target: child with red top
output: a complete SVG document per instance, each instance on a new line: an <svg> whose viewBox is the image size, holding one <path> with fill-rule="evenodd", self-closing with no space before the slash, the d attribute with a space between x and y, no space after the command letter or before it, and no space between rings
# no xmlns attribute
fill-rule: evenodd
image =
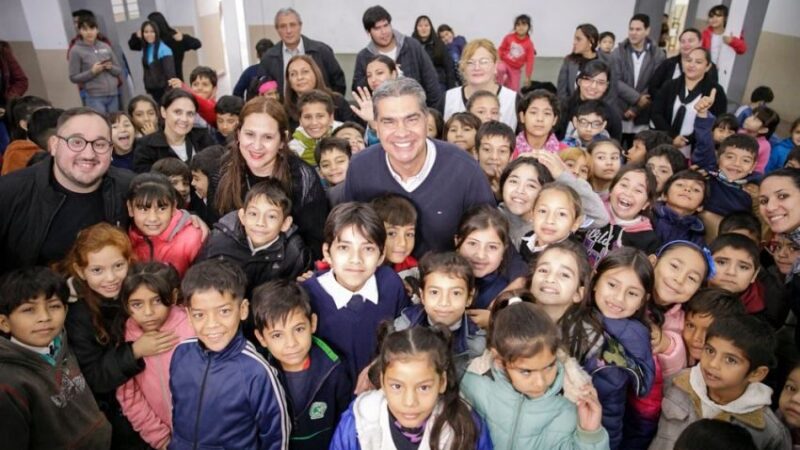
<svg viewBox="0 0 800 450"><path fill-rule="evenodd" d="M391 265L404 281L408 276L419 280L419 274L417 260L411 255L415 245L417 214L416 209L409 199L397 194L386 194L371 201L371 205L383 222L386 230L385 251L386 255L385 263Z"/></svg>
<svg viewBox="0 0 800 450"><path fill-rule="evenodd" d="M720 4L710 8L708 15L708 27L702 33L702 47L710 51L713 63L717 64L723 44L730 46L738 55L745 54L747 47L742 34L738 37L731 35L725 35L729 10L727 6Z"/></svg>
<svg viewBox="0 0 800 450"><path fill-rule="evenodd" d="M531 17L525 14L516 17L514 23L514 32L508 34L504 38L498 49L501 62L498 66L498 78L497 82L515 91L519 91L521 78L521 68L526 65L526 77L530 80L532 76L534 65L534 59L536 52L534 45L529 35L531 27Z"/></svg>
<svg viewBox="0 0 800 450"><path fill-rule="evenodd" d="M169 80L170 87L175 88L181 88L193 94L198 104L197 113L207 124L194 124L198 126L217 127L216 98L216 93L218 77L215 70L206 66L198 66L190 73L190 84L188 87L180 78L174 78Z"/></svg>

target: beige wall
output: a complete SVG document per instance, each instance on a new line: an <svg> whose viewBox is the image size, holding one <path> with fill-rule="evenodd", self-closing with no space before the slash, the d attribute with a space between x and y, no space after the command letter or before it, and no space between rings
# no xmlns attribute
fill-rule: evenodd
<svg viewBox="0 0 800 450"><path fill-rule="evenodd" d="M762 31L745 91L745 96L741 102L748 102L750 94L754 88L760 85L770 86L775 94L775 100L770 106L781 116L782 126L778 128L778 133L785 136L788 131L788 127L793 120L800 116L800 90L797 86L797 59L800 54L800 37L796 37Z"/></svg>
<svg viewBox="0 0 800 450"><path fill-rule="evenodd" d="M216 12L215 14L207 15L198 17L199 35L203 36L203 52L205 65L217 71L219 76L224 76L225 72L224 50L222 41L220 23L221 25L221 16Z"/></svg>
<svg viewBox="0 0 800 450"><path fill-rule="evenodd" d="M248 25L248 42L250 43L248 51L249 60L251 64L257 62L257 57L255 49L255 45L260 39L265 38L272 40L276 44L280 39L273 25Z"/></svg>
<svg viewBox="0 0 800 450"><path fill-rule="evenodd" d="M198 55L198 51L189 51L184 53L183 68L184 80L188 83L189 81L188 77L192 70L199 65ZM175 29L185 34L189 34L194 37L199 37L192 26L174 26ZM201 39L203 46L201 49L205 48L206 42Z"/></svg>
<svg viewBox="0 0 800 450"><path fill-rule="evenodd" d="M34 49L32 42L17 42L9 42L16 58L29 80L28 95L35 95L47 99L56 107L65 108L80 106L80 99L76 85L69 81L69 71L66 50L38 50Z"/></svg>

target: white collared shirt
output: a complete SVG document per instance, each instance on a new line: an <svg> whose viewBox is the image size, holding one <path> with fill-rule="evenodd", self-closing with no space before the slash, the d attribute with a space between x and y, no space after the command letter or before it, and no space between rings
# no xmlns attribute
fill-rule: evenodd
<svg viewBox="0 0 800 450"><path fill-rule="evenodd" d="M294 56L299 55L304 55L305 51L302 36L297 46L294 50L289 49L285 44L282 44L283 52L283 65L284 63L283 71L284 75L286 73L286 69L288 65L289 60Z"/></svg>
<svg viewBox="0 0 800 450"><path fill-rule="evenodd" d="M333 299L337 309L342 309L346 307L353 296L359 294L366 300L378 305L378 290L376 278L374 274L370 277L359 291L353 292L339 284L334 277L333 270L331 270L318 277L318 281L320 285Z"/></svg>
<svg viewBox="0 0 800 450"><path fill-rule="evenodd" d="M247 236L247 241L250 249L251 251L251 255L255 255L258 252L262 250L266 249L275 243L279 239L280 235L279 235L274 238L274 239L267 243L263 245L258 247L254 247L252 242L250 238L248 237Z"/></svg>
<svg viewBox="0 0 800 450"><path fill-rule="evenodd" d="M426 157L422 169L415 175L409 177L405 180L396 172L395 172L390 163L388 153L385 156L387 165L390 173L395 180L401 185L405 191L412 192L422 184L430 173L434 164L436 156L436 147L432 140L426 138Z"/></svg>

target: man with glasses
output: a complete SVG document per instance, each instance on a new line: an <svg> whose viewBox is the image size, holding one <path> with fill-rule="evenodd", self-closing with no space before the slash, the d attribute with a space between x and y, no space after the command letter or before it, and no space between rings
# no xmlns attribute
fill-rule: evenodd
<svg viewBox="0 0 800 450"><path fill-rule="evenodd" d="M48 150L52 157L33 166L0 178L0 274L16 268L35 265L44 265L63 259L81 229L103 221L126 228L128 221L125 199L133 173L126 170L110 167L112 156L112 144L110 140L110 125L105 117L91 109L82 107L68 110L59 117L55 135L48 140Z"/></svg>
<svg viewBox="0 0 800 450"><path fill-rule="evenodd" d="M370 35L370 43L358 53L353 77L352 90L356 91L358 87L367 87L366 66L377 55L384 55L392 59L397 64L400 75L414 79L424 88L427 105L442 112L444 98L436 71L431 60L419 42L393 29L391 23L392 17L382 6L374 6L367 9L361 19L365 30Z"/></svg>

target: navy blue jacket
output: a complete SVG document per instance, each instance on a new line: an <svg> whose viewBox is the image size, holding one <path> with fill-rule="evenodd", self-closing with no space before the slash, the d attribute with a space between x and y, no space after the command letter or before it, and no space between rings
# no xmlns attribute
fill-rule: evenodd
<svg viewBox="0 0 800 450"><path fill-rule="evenodd" d="M506 275L498 272L494 272L484 277L475 279L476 287L476 293L471 307L479 309L488 309L492 301L507 287L510 282Z"/></svg>
<svg viewBox="0 0 800 450"><path fill-rule="evenodd" d="M295 404L287 387L286 377L279 362L271 357L269 359L273 366L278 368L279 378L286 391L292 425L292 431L290 441L290 450L311 450L328 448L341 415L346 411L353 398L353 384L339 356L321 339L314 337L309 354L310 360L308 383L305 390L309 393L305 404L301 405Z"/></svg>
<svg viewBox="0 0 800 450"><path fill-rule="evenodd" d="M213 448L259 449L284 450L288 448L290 432L289 417L284 393L275 371L239 330L230 343L219 353L210 351L196 338L187 339L177 346L171 360L169 384L173 402L173 433L169 450Z"/></svg>
<svg viewBox="0 0 800 450"><path fill-rule="evenodd" d="M697 215L693 214L686 216L680 216L670 208L664 202L658 202L653 209L653 222L655 231L661 243L665 243L677 240L687 240L695 243L701 246L705 246L704 233L704 225L701 219Z"/></svg>

